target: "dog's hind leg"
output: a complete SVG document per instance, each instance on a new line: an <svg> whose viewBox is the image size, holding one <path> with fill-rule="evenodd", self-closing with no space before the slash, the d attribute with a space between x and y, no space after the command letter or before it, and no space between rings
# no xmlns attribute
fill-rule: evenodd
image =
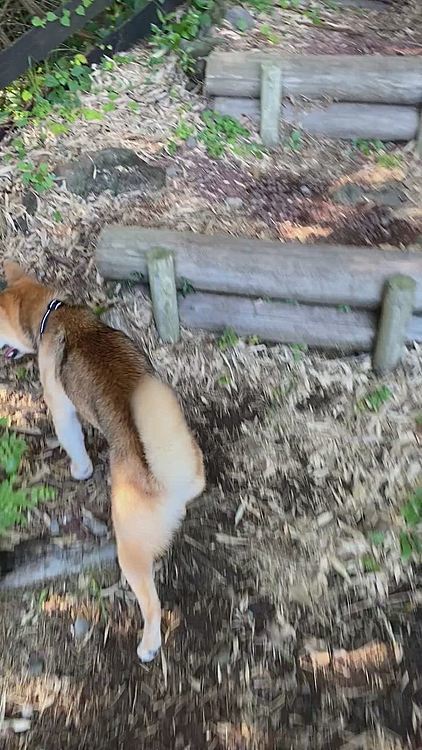
<svg viewBox="0 0 422 750"><path fill-rule="evenodd" d="M119 528L115 525L119 564L126 579L133 591L139 603L144 621L144 627L142 639L138 646L137 652L139 659L143 662L149 662L154 658L161 645L161 607L154 581L153 572L153 557L142 551L140 541L132 542L125 540L119 541Z"/></svg>

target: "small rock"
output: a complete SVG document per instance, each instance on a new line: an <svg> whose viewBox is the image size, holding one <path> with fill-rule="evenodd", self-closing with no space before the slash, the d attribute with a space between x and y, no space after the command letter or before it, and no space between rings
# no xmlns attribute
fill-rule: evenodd
<svg viewBox="0 0 422 750"><path fill-rule="evenodd" d="M83 618L78 615L73 624L72 629L72 633L76 641L81 640L87 635L88 631L89 633L90 626L89 622Z"/></svg>
<svg viewBox="0 0 422 750"><path fill-rule="evenodd" d="M108 533L108 528L106 524L98 519L87 509L83 509L82 514L82 519L85 526L94 536L99 537L105 537Z"/></svg>
<svg viewBox="0 0 422 750"><path fill-rule="evenodd" d="M36 213L38 206L38 200L36 194L31 190L26 190L22 197L22 202L28 214L32 215L33 217Z"/></svg>
<svg viewBox="0 0 422 750"><path fill-rule="evenodd" d="M312 605L312 599L306 586L303 582L299 582L299 583L291 585L289 589L289 597L291 601L296 603L302 606L311 607Z"/></svg>
<svg viewBox="0 0 422 750"><path fill-rule="evenodd" d="M31 720L24 718L13 718L9 719L2 719L1 730L4 731L11 731L17 734L24 733L31 729Z"/></svg>
<svg viewBox="0 0 422 750"><path fill-rule="evenodd" d="M304 185L303 185L299 187L300 191L305 197L309 197L312 195L312 191L311 190L308 186Z"/></svg>
<svg viewBox="0 0 422 750"><path fill-rule="evenodd" d="M50 527L49 525L50 534L53 536L58 536L60 532L60 527L58 521L56 517L52 517L50 521Z"/></svg>
<svg viewBox="0 0 422 750"><path fill-rule="evenodd" d="M66 186L69 191L86 199L91 194L97 195L109 189L115 195L134 191L149 192L161 189L165 184L166 171L161 167L151 166L139 158L135 152L130 149L122 148L108 148L84 154L78 159L66 164L58 165L55 169L55 174Z"/></svg>
<svg viewBox="0 0 422 750"><path fill-rule="evenodd" d="M29 657L28 666L28 670L30 675L34 677L40 676L44 672L45 668L45 664L44 657L40 654L36 652L32 652Z"/></svg>
<svg viewBox="0 0 422 750"><path fill-rule="evenodd" d="M186 141L186 146L191 149L195 148L197 145L197 139L193 136L189 136Z"/></svg>
<svg viewBox="0 0 422 750"><path fill-rule="evenodd" d="M24 704L21 709L21 715L23 719L29 719L33 717L34 711L33 706L30 704Z"/></svg>
<svg viewBox="0 0 422 750"><path fill-rule="evenodd" d="M167 177L171 178L175 178L176 177L180 174L180 170L178 166L176 165L172 165L167 168L166 173Z"/></svg>
<svg viewBox="0 0 422 750"><path fill-rule="evenodd" d="M363 185L352 183L348 183L333 191L331 195L332 199L337 203L344 205L355 205L364 202L372 202L378 205L392 208L396 208L402 205L407 199L400 182L388 182L376 188L367 185Z"/></svg>
<svg viewBox="0 0 422 750"><path fill-rule="evenodd" d="M229 197L226 199L226 203L229 208L234 210L238 210L242 208L243 206L243 200L239 197Z"/></svg>
<svg viewBox="0 0 422 750"><path fill-rule="evenodd" d="M47 447L51 450L57 449L60 445L60 444L56 436L52 435L53 436L47 436L45 439L45 443Z"/></svg>
<svg viewBox="0 0 422 750"><path fill-rule="evenodd" d="M256 25L256 21L250 12L241 6L233 6L227 10L225 16L225 20L229 22L235 30L246 31L252 29Z"/></svg>
<svg viewBox="0 0 422 750"><path fill-rule="evenodd" d="M194 40L182 40L180 44L181 49L188 53L191 58L198 60L206 58L212 51L219 41L215 38L209 37L205 37Z"/></svg>

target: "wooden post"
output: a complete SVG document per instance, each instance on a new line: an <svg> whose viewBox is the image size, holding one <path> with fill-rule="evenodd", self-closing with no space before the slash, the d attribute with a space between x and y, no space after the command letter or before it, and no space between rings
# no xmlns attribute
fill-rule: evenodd
<svg viewBox="0 0 422 750"><path fill-rule="evenodd" d="M178 308L173 256L171 252L161 248L157 248L148 253L147 261L149 281L154 317L159 335L163 342L172 343L177 342L180 334Z"/></svg>
<svg viewBox="0 0 422 750"><path fill-rule="evenodd" d="M279 129L281 109L282 91L282 75L281 66L273 63L263 63L261 66L261 92L260 96L261 118L260 130L261 138L265 146L270 147L276 147L279 142Z"/></svg>
<svg viewBox="0 0 422 750"><path fill-rule="evenodd" d="M374 355L374 368L377 373L382 374L393 369L399 364L406 336L406 330L413 311L416 288L416 281L410 277L398 274L390 278L387 282L383 300L377 338Z"/></svg>

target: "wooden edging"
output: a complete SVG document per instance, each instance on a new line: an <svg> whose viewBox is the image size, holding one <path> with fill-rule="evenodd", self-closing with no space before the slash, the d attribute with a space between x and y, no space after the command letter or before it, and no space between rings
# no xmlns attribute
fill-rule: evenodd
<svg viewBox="0 0 422 750"><path fill-rule="evenodd" d="M378 374L382 374L395 368L401 359L404 344L407 338L407 334L412 316L416 286L414 279L397 274L388 280L384 294L374 355L374 368Z"/></svg>
<svg viewBox="0 0 422 750"><path fill-rule="evenodd" d="M156 247L165 247L174 254L176 280L179 287L187 279L195 290L282 300L295 300L303 303L321 305L342 305L373 310L379 308L385 284L390 277L399 273L414 278L416 283L415 312L422 313L422 255L418 253L328 245L311 245L239 238L228 235L200 235L195 233L137 227L110 226L103 229L99 237L96 252L96 261L99 269L105 278L124 279L139 273L148 278L147 254Z"/></svg>
<svg viewBox="0 0 422 750"><path fill-rule="evenodd" d="M261 67L260 124L260 133L263 144L268 147L278 146L282 95L282 73L281 66L271 64L263 63Z"/></svg>
<svg viewBox="0 0 422 750"><path fill-rule="evenodd" d="M205 88L208 96L246 97L259 98L261 83L261 63L281 64L283 73L283 97L327 98L338 101L416 105L422 104L422 59L415 56L393 56L367 55L363 56L341 55L284 55L271 51L234 52L214 51L207 60Z"/></svg>
<svg viewBox="0 0 422 750"><path fill-rule="evenodd" d="M72 0L62 6L59 10L67 9L70 13L70 27L62 26L59 20L52 22L47 22L45 28L32 28L24 34L8 48L0 53L0 88L4 88L26 71L32 62L38 62L48 57L49 54L70 36L84 27L88 21L95 17L109 5L109 0L93 0L92 4L85 10L85 16L78 15L75 11L80 4L80 0Z"/></svg>
<svg viewBox="0 0 422 750"><path fill-rule="evenodd" d="M299 344L331 350L338 349L344 352L369 351L373 348L377 333L377 313L364 310L346 310L333 307L295 304L208 293L195 293L179 299L179 314L181 323L186 327L218 332L228 327L232 328L241 336L255 335L263 341L290 344ZM422 316L413 316L407 326L404 337L407 342L422 341Z"/></svg>
<svg viewBox="0 0 422 750"><path fill-rule="evenodd" d="M113 564L116 560L116 547L114 542L109 541L99 545L88 542L66 548L59 548L52 543L46 545L45 554L32 557L1 578L0 583L0 591L32 586L57 578L79 573L84 570L102 567L108 564Z"/></svg>
<svg viewBox="0 0 422 750"><path fill-rule="evenodd" d="M418 132L419 116L417 107L401 105L350 103L324 103L300 106L284 102L280 113L281 123L290 125L302 129L311 135L332 138L352 138L375 139L386 141L409 141L415 139ZM228 97L214 97L213 109L221 114L237 118L246 117L255 122L259 122L261 110L260 103L257 99Z"/></svg>
<svg viewBox="0 0 422 750"><path fill-rule="evenodd" d="M92 4L85 10L85 16L78 15L75 10L81 4L80 0L72 0L61 6L59 10L67 9L70 13L70 26L66 27L61 25L59 21L47 22L45 28L31 28L9 47L0 53L0 88L4 88L25 72L33 62L38 62L45 59L61 44L72 35L83 28L89 20L93 19L110 4L110 0L93 0ZM98 62L104 54L126 49L140 39L145 37L150 33L152 24L160 25L157 13L158 8L165 13L178 6L182 0L166 0L160 5L151 2L124 23L117 30L112 32L103 42L104 49L95 49L88 56L90 63Z"/></svg>

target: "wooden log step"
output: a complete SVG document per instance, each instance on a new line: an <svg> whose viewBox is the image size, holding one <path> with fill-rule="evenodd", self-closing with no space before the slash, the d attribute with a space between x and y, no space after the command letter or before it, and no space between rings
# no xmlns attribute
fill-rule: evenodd
<svg viewBox="0 0 422 750"><path fill-rule="evenodd" d="M284 97L305 97L311 99L329 98L335 101L419 105L422 101L422 58L417 56L345 55L299 55L283 56L274 51L248 51L242 52L214 51L208 58L206 71L205 88L207 96L249 97L260 98L261 63L279 63L282 68L282 88Z"/></svg>
<svg viewBox="0 0 422 750"><path fill-rule="evenodd" d="M361 139L377 139L383 141L408 141L417 138L419 119L417 107L400 105L350 103L336 103L307 106L302 106L283 103L281 111L281 122L302 129L311 135L329 138ZM224 115L228 115L237 119L244 116L255 122L260 123L260 105L258 99L227 97L215 97L213 104L214 110Z"/></svg>
<svg viewBox="0 0 422 750"><path fill-rule="evenodd" d="M267 301L229 295L222 295L206 293L195 293L179 299L179 314L181 322L185 327L220 332L229 327L233 329L241 336L256 336L264 342L279 342L287 344L297 344L326 349L336 349L346 352L371 351L375 341L378 316L373 312L362 310L344 311L338 308ZM406 338L408 342L422 341L422 316L413 316L408 326Z"/></svg>
<svg viewBox="0 0 422 750"><path fill-rule="evenodd" d="M415 311L422 312L422 253L342 246L283 243L275 241L239 238L228 235L202 235L189 232L121 226L105 227L100 234L96 250L96 263L104 277L114 279L128 279L139 273L147 280L147 255L155 247L164 247L174 253L176 279L179 289L186 278L196 290L285 300L290 298L300 302L328 305L347 305L360 308L376 309L380 306L385 282L392 276L398 273L410 276L416 280Z"/></svg>

